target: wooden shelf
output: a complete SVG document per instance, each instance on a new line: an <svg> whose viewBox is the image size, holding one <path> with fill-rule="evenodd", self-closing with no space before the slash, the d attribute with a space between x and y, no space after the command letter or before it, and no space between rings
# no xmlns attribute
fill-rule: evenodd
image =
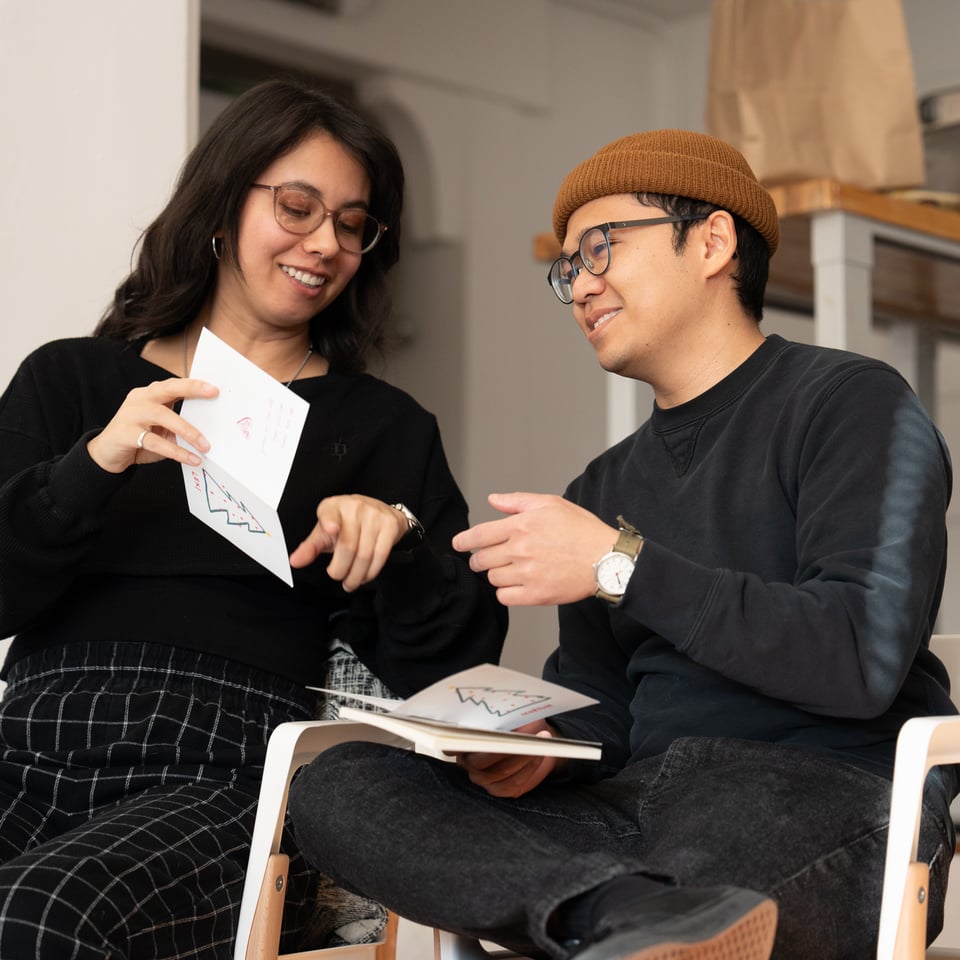
<svg viewBox="0 0 960 960"><path fill-rule="evenodd" d="M960 212L951 209L899 198L895 196L862 189L830 179L816 179L788 185L768 188L782 220L828 210L837 210L866 217L889 224L954 241L960 241Z"/></svg>
<svg viewBox="0 0 960 960"><path fill-rule="evenodd" d="M832 210L866 218L889 226L960 244L960 211L859 189L827 178L769 189L781 218L781 247L771 261L767 298L769 304L812 309L814 285L810 253L811 216ZM872 285L873 312L876 318L906 320L934 327L945 333L960 334L960 260L878 238L874 250Z"/></svg>
<svg viewBox="0 0 960 960"><path fill-rule="evenodd" d="M561 247L553 233L539 233L534 236L533 241L533 255L535 260L545 263L551 263L561 254Z"/></svg>

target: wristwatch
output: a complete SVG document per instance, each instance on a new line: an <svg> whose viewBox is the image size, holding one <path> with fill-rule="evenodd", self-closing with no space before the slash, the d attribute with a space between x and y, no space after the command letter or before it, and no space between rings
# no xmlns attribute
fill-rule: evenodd
<svg viewBox="0 0 960 960"><path fill-rule="evenodd" d="M630 578L634 570L636 559L643 544L643 537L635 528L624 520L622 516L618 516L619 532L617 540L610 551L601 557L594 565L597 585L596 596L616 606L621 602Z"/></svg>
<svg viewBox="0 0 960 960"><path fill-rule="evenodd" d="M420 522L410 509L402 503L396 503L390 505L404 515L408 523L408 528L407 532L397 543L393 549L411 549L418 544L423 541L425 534L424 528Z"/></svg>

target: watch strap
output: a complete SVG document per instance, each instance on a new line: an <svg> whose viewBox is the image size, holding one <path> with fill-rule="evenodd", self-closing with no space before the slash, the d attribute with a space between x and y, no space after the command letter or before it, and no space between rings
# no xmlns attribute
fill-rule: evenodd
<svg viewBox="0 0 960 960"><path fill-rule="evenodd" d="M635 561L639 553L643 543L643 537L637 531L621 528L617 540L612 549L625 554Z"/></svg>

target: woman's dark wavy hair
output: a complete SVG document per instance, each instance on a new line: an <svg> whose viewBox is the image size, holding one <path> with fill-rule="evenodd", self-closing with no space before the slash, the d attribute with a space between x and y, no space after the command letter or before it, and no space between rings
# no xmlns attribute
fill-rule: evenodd
<svg viewBox="0 0 960 960"><path fill-rule="evenodd" d="M762 319L765 290L768 281L770 256L767 244L758 231L738 215L727 211L733 217L737 239L737 270L732 276L740 303L745 312L759 323ZM640 204L656 207L671 216L690 216L702 219L723 208L711 203L684 197L652 193L640 193L635 195ZM684 248L688 234L695 220L674 224L674 249L679 254Z"/></svg>
<svg viewBox="0 0 960 960"><path fill-rule="evenodd" d="M266 167L316 132L327 132L357 159L370 179L370 213L389 227L376 246L362 257L360 267L340 296L310 322L313 347L328 360L332 371L361 372L371 351L382 347L389 300L385 275L398 259L404 180L402 164L393 142L353 108L332 95L291 80L265 81L247 90L224 109L186 159L170 201L141 237L136 267L117 289L114 298L94 334L138 343L179 331L196 317L215 284L216 264L212 251L213 234L223 230L223 261L239 268L237 242L240 212L251 185Z"/></svg>

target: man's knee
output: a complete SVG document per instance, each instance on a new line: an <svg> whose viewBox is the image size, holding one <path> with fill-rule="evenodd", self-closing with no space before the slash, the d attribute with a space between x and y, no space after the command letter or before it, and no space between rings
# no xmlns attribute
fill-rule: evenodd
<svg viewBox="0 0 960 960"><path fill-rule="evenodd" d="M337 818L328 818L333 825L350 815L350 811L361 809L379 793L396 754L401 751L381 744L350 741L327 749L299 771L291 785L288 804L293 821L300 823L317 818L311 816L311 812L337 810Z"/></svg>

